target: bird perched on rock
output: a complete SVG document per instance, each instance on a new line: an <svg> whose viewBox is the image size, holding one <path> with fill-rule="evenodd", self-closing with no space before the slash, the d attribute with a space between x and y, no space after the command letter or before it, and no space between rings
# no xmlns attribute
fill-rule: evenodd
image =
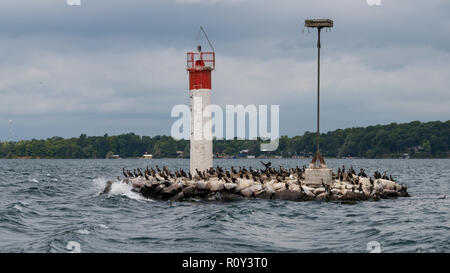
<svg viewBox="0 0 450 273"><path fill-rule="evenodd" d="M374 174L374 178L376 179L380 179L382 177L381 174L377 171L375 171Z"/></svg>
<svg viewBox="0 0 450 273"><path fill-rule="evenodd" d="M352 164L349 170L349 173L353 175L356 175L355 169L354 171Z"/></svg>
<svg viewBox="0 0 450 273"><path fill-rule="evenodd" d="M183 177L187 177L187 175L184 170L180 168L180 173Z"/></svg>
<svg viewBox="0 0 450 273"><path fill-rule="evenodd" d="M209 176L208 176L206 171L203 171L202 175L203 173L203 179L208 180L209 180Z"/></svg>
<svg viewBox="0 0 450 273"><path fill-rule="evenodd" d="M267 163L263 163L265 162L260 161L265 167L267 169L271 167L271 162L270 161Z"/></svg>
<svg viewBox="0 0 450 273"><path fill-rule="evenodd" d="M358 176L365 177L363 178L367 177L367 176L364 169L362 168L361 167L359 174L358 172Z"/></svg>
<svg viewBox="0 0 450 273"><path fill-rule="evenodd" d="M197 168L196 171L199 177L203 180L204 180L204 178L202 174L202 172L200 172Z"/></svg>
<svg viewBox="0 0 450 273"><path fill-rule="evenodd" d="M162 177L166 180L169 180L169 178L166 174L162 173Z"/></svg>

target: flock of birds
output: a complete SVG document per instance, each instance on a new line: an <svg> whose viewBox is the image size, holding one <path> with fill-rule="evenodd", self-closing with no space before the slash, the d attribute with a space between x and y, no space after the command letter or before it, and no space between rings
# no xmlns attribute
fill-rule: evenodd
<svg viewBox="0 0 450 273"><path fill-rule="evenodd" d="M298 201L313 200L377 200L381 198L409 196L407 192L407 187L396 182L392 176L376 170L370 177L362 167L358 173L352 166L347 170L345 166L339 167L336 173L332 172L332 184L312 185L306 179L306 166L292 168L274 167L270 161L266 163L261 161L263 167L259 168L240 166L227 169L218 166L202 171L196 169L193 173L180 169L172 171L166 166L161 167L157 165L143 169L138 168L131 170L122 168L124 179L117 178L119 182L132 183L134 190L141 193L145 196L160 199L186 200L193 197L197 198L208 198L209 195L232 196L256 197L266 199L278 199ZM111 188L113 181L109 182L103 193L107 193Z"/></svg>
<svg viewBox="0 0 450 273"><path fill-rule="evenodd" d="M296 178L299 182L305 178L305 172L306 166L286 169L281 166L277 168L272 167L271 161L265 163L261 161L265 169L254 169L251 167L248 168L239 166L237 170L233 165L228 171L219 166L203 171L196 170L196 174L187 173L182 169L171 172L166 165L161 168L157 165L154 167L148 167L143 171L139 168L133 170L133 171L123 168L123 174L125 178L144 178L147 180L155 179L157 181L166 180L170 180L178 178L185 178L191 180L203 180L207 181L211 178L215 178L226 183L236 183L238 178L252 180L262 184L275 178L279 183L283 182L288 178L292 179ZM359 180L360 177L369 178L371 185L377 179L382 179L396 182L391 175L388 176L386 172L382 173L376 170L371 178L362 167L357 174L352 165L347 172L345 166L338 168L337 173L332 174L334 180L338 180L342 182L347 182L353 185L360 185Z"/></svg>

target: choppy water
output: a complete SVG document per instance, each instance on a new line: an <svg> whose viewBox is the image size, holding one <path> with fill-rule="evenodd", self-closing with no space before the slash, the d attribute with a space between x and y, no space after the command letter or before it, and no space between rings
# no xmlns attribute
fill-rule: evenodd
<svg viewBox="0 0 450 273"><path fill-rule="evenodd" d="M98 196L108 179L121 175L121 168L144 168L148 165L166 165L172 168L188 168L188 160L135 160L0 160L0 252L67 252L71 249L87 252L368 252L367 244L372 241L378 242L382 252L450 252L450 198L438 199L449 194L450 176L450 160L362 160L358 159L328 160L328 165L336 170L338 166L352 164L356 170L363 167L371 173L376 170L389 172L402 183L407 184L412 197L344 205L334 203L274 201L252 199L230 203L206 202L176 203L170 206L169 202L148 200L133 192L126 185L115 185L109 195ZM260 167L259 160L215 160L216 164L225 167L242 165ZM292 167L307 164L307 160L282 160L271 160L274 166Z"/></svg>

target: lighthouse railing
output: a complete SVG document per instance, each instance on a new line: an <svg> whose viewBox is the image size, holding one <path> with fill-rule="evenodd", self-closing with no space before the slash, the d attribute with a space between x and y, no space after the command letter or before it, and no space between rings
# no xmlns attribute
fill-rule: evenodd
<svg viewBox="0 0 450 273"><path fill-rule="evenodd" d="M187 55L187 69L190 70L194 69L207 70L214 70L215 68L215 52L188 52ZM201 67L197 64L202 63Z"/></svg>

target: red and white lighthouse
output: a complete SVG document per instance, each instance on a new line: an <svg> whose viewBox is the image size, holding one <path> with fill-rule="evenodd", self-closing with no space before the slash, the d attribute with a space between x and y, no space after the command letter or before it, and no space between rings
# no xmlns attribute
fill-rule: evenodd
<svg viewBox="0 0 450 273"><path fill-rule="evenodd" d="M212 137L211 114L210 103L211 105L211 76L212 72L215 68L215 52L201 52L201 46L198 46L198 52L187 52L187 70L189 73L190 107L191 117L190 152L190 170L192 175L197 175L196 170L203 171L208 169L213 166L213 148Z"/></svg>

